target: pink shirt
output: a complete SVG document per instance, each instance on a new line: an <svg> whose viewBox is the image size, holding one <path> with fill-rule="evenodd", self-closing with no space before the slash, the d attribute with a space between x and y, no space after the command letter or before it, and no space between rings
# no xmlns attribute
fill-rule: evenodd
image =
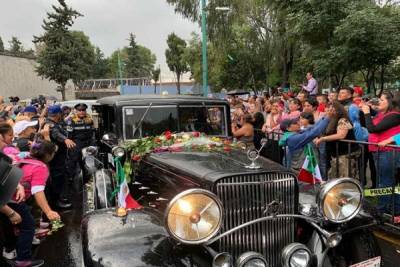
<svg viewBox="0 0 400 267"><path fill-rule="evenodd" d="M21 159L19 163L23 172L23 176L21 179L20 183L24 186L25 190L25 199L29 199L33 195L40 192L43 192L45 188L47 180L49 176L49 171L47 165L40 161L35 159Z"/></svg>
<svg viewBox="0 0 400 267"><path fill-rule="evenodd" d="M292 119L299 118L301 113L300 111L293 111L295 112L285 113L283 114L281 120L282 121L288 119Z"/></svg>

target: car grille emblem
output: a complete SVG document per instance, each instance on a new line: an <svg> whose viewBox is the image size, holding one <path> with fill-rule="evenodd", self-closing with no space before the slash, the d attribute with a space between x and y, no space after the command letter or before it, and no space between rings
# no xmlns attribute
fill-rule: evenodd
<svg viewBox="0 0 400 267"><path fill-rule="evenodd" d="M267 205L267 206L263 213L264 213L264 215L272 216L276 216L279 212L280 213L283 207L282 202L280 202L276 200L275 200L268 204Z"/></svg>

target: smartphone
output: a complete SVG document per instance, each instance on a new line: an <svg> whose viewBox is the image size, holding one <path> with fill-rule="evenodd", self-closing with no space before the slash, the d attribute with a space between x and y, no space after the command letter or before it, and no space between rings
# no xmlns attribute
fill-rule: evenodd
<svg viewBox="0 0 400 267"><path fill-rule="evenodd" d="M371 103L370 104L375 106L379 105L379 103L380 99L378 98L373 98L367 103Z"/></svg>

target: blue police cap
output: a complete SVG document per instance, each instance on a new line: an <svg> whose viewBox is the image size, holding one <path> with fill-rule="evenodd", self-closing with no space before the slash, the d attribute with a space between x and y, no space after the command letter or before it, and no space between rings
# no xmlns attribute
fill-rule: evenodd
<svg viewBox="0 0 400 267"><path fill-rule="evenodd" d="M28 106L24 108L22 112L37 113L37 111L36 107L32 106Z"/></svg>
<svg viewBox="0 0 400 267"><path fill-rule="evenodd" d="M60 106L58 105L52 105L54 106L50 106L48 109L48 113L51 114L55 114L62 113L62 110Z"/></svg>

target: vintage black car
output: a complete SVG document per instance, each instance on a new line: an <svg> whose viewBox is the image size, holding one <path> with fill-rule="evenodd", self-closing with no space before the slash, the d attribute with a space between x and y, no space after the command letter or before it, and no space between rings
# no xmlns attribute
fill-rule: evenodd
<svg viewBox="0 0 400 267"><path fill-rule="evenodd" d="M371 266L380 260L376 243L369 229L375 222L362 208L363 193L360 184L352 178L332 180L320 186L299 185L294 174L280 165L257 155L257 151L234 149L230 151L193 151L150 153L135 164L121 145L127 140L161 134L167 129L172 132L203 132L210 136L231 138L229 104L225 101L198 97L178 96L122 96L101 99L94 107L98 114L99 138L98 151L89 147L85 154L86 164L93 178L87 187L84 197L85 214L82 225L84 260L85 266L247 266L289 266L293 267L314 266L348 266L371 259ZM115 158L138 165L129 185L131 194L144 208L129 211L126 217L115 216L116 210L113 194L115 183L113 178Z"/></svg>

